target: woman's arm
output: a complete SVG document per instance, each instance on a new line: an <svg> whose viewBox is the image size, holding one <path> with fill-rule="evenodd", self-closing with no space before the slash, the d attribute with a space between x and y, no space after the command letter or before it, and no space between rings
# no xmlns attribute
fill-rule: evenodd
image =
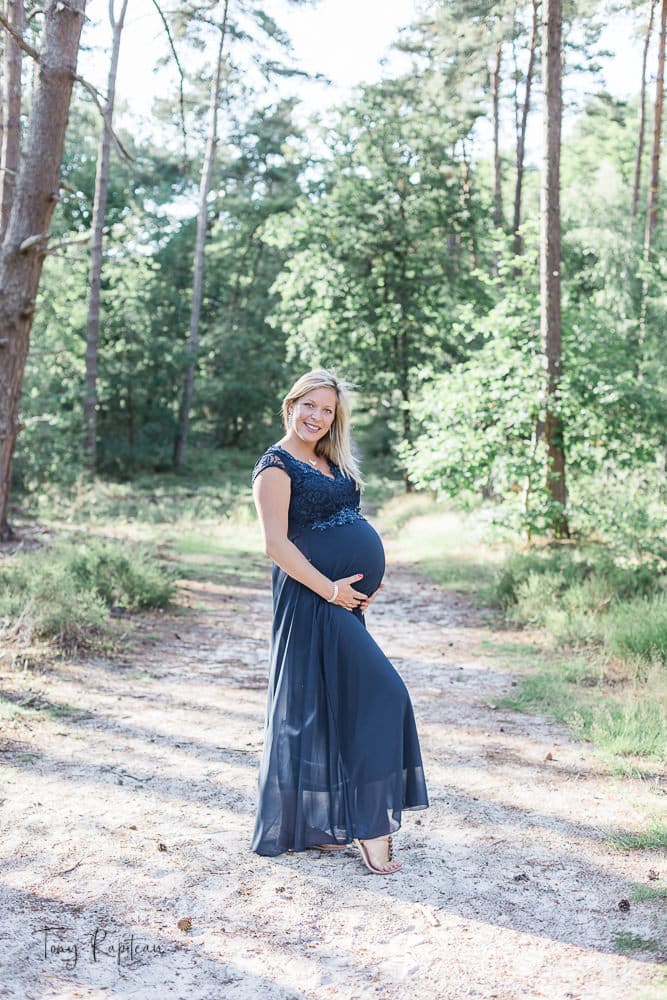
<svg viewBox="0 0 667 1000"><path fill-rule="evenodd" d="M334 592L334 582L338 583L338 595L335 603L351 610L367 598L365 594L354 590L350 584L362 578L362 573L336 581L331 580L314 567L287 535L291 483L288 474L277 467L268 467L257 476L253 488L253 495L263 533L265 553L287 574L312 590L328 602Z"/></svg>

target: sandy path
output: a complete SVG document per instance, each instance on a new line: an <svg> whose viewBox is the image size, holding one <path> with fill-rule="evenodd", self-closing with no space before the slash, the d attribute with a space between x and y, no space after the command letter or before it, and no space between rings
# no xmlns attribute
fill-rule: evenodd
<svg viewBox="0 0 667 1000"><path fill-rule="evenodd" d="M418 1000L573 998L580 1000L647 1000L667 996L663 963L667 955L664 901L633 902L625 913L617 905L655 870L667 881L667 860L656 852L618 853L605 840L610 831L637 829L667 805L665 775L643 780L608 776L586 745L572 742L558 725L494 708L496 699L511 690L512 678L481 642L499 634L489 617L472 609L463 597L437 588L405 568L393 570L369 616L369 627L402 673L413 695L432 803L428 811L408 814L396 842L406 867L394 878L370 875L353 851L262 859L249 852L265 695L266 654L270 609L268 573L257 587L227 577L219 586L184 582L179 602L192 608L177 614L144 616L121 659L64 661L25 671L2 667L1 696L23 706L2 716L1 766L0 996L33 1000L50 997L176 998L183 1000L250 998L408 998ZM618 953L619 934L663 941L663 951ZM178 920L188 917L193 926L181 931Z"/></svg>

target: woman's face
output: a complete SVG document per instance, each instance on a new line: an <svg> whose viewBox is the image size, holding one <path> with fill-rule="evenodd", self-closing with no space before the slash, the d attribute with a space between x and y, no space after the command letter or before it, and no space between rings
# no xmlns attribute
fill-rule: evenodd
<svg viewBox="0 0 667 1000"><path fill-rule="evenodd" d="M312 446L325 436L334 420L337 398L335 390L328 387L319 387L304 394L292 405L291 412L292 428L300 439Z"/></svg>

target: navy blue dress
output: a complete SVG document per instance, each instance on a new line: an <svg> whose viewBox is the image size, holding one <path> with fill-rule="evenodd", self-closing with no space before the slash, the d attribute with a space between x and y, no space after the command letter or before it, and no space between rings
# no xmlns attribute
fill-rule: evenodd
<svg viewBox="0 0 667 1000"><path fill-rule="evenodd" d="M366 629L362 613L331 604L273 564L273 622L270 649L270 671L263 754L259 774L259 799L252 849L259 854L273 856L289 850L300 851L317 844L346 844L356 837L369 840L398 830L403 809L427 808L428 799L412 705L402 679ZM260 457L253 471L253 481L264 469L277 466L288 474L292 483L287 536L322 573L335 580L360 572L365 576L353 587L369 595L377 589L384 575L385 559L381 538L359 511L360 494L354 482L331 463L333 479L299 460L278 445L273 445Z"/></svg>

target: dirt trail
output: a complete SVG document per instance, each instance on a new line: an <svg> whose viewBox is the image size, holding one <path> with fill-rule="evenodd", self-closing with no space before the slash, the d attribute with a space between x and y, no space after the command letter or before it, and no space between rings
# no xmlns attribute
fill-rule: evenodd
<svg viewBox="0 0 667 1000"><path fill-rule="evenodd" d="M368 617L369 627L406 680L414 701L432 804L427 812L407 813L396 843L406 867L394 878L370 875L352 850L332 856L316 852L265 860L249 852L264 709L270 604L267 570L257 586L226 577L217 585L184 581L179 600L189 611L143 617L122 660L57 661L40 670L1 669L0 688L5 703L14 699L22 709L2 716L1 766L0 996L33 1000L50 997L176 998L183 1000L378 998L421 1000L533 1000L645 1000L667 996L663 963L667 955L664 901L631 902L624 912L618 902L632 897L632 883L665 885L667 860L656 852L619 853L606 841L610 832L639 829L666 805L664 775L642 780L609 776L586 745L571 741L559 725L494 707L514 681L482 641L501 637L492 620L455 593L443 591L405 568L392 570ZM663 942L663 952L618 952L632 938ZM183 917L192 921L189 931L177 927Z"/></svg>

